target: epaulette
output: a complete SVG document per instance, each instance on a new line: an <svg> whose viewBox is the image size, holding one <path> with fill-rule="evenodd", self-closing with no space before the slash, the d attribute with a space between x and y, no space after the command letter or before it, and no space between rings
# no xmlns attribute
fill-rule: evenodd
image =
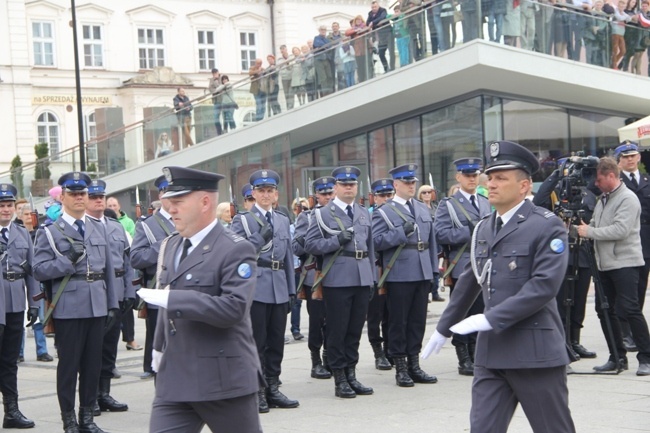
<svg viewBox="0 0 650 433"><path fill-rule="evenodd" d="M287 218L288 220L289 218L290 217L283 212L279 210L273 210L273 212L283 216Z"/></svg>
<svg viewBox="0 0 650 433"><path fill-rule="evenodd" d="M232 230L227 229L223 231L229 239L230 238L234 243L237 243L246 240L245 238L232 231Z"/></svg>
<svg viewBox="0 0 650 433"><path fill-rule="evenodd" d="M380 208L384 206L386 203L386 202L383 203L378 206L375 206L374 210L375 208L375 210Z"/></svg>
<svg viewBox="0 0 650 433"><path fill-rule="evenodd" d="M119 222L117 219L110 217L105 216L106 219L112 221L120 223Z"/></svg>
<svg viewBox="0 0 650 433"><path fill-rule="evenodd" d="M365 209L365 205L358 203L357 203L359 206Z"/></svg>
<svg viewBox="0 0 650 433"><path fill-rule="evenodd" d="M546 219L556 216L555 213L545 208L538 206L534 206L533 208L533 212L545 218Z"/></svg>
<svg viewBox="0 0 650 433"><path fill-rule="evenodd" d="M492 214L491 213L481 218L481 220L489 218Z"/></svg>
<svg viewBox="0 0 650 433"><path fill-rule="evenodd" d="M447 201L451 199L451 197L444 197L443 196L442 201Z"/></svg>

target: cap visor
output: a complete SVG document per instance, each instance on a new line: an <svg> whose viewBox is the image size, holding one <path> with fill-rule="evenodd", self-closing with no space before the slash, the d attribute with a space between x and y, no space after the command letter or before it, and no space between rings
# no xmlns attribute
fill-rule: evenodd
<svg viewBox="0 0 650 433"><path fill-rule="evenodd" d="M168 191L164 193L161 197L166 199L179 196L186 195L194 191L192 190L191 190L169 191L168 189Z"/></svg>

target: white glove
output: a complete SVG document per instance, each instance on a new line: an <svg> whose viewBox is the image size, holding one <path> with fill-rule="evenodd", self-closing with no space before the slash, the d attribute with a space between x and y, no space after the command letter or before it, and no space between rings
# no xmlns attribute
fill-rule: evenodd
<svg viewBox="0 0 650 433"><path fill-rule="evenodd" d="M487 331L494 329L490 324L486 318L484 314L478 314L469 317L454 325L450 329L453 333L461 335L466 335L474 332Z"/></svg>
<svg viewBox="0 0 650 433"><path fill-rule="evenodd" d="M449 339L441 334L436 330L430 339L428 343L424 349L421 354L421 359L426 359L433 353L438 354L443 346L447 341Z"/></svg>
<svg viewBox="0 0 650 433"><path fill-rule="evenodd" d="M163 352L158 351L154 349L153 351L152 349L152 359L151 366L153 371L157 373L159 370L163 355Z"/></svg>
<svg viewBox="0 0 650 433"><path fill-rule="evenodd" d="M137 294L146 302L163 308L167 308L169 295L170 291L166 290L146 289L142 288L137 291Z"/></svg>

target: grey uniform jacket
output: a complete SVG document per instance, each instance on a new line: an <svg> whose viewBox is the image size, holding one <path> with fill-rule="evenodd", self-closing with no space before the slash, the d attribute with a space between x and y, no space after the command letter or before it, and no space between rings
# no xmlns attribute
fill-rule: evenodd
<svg viewBox="0 0 650 433"><path fill-rule="evenodd" d="M33 301L32 297L40 293L39 285L31 273L26 273L25 269L19 265L24 262L30 266L33 264L33 246L30 234L23 226L12 222L9 228L9 236L7 244L7 252L1 262L2 273L10 277L12 273L17 274L26 274L25 278L17 279L13 281L7 277L4 278L4 301L1 308L6 310L0 312L3 322L5 313L15 313L25 311L27 303L31 307L37 307L38 303ZM0 242L4 243L4 241L0 236Z"/></svg>
<svg viewBox="0 0 650 433"><path fill-rule="evenodd" d="M107 316L107 309L118 309L118 300L115 293L115 276L105 228L102 223L84 216L85 226L85 239L60 216L55 222L39 229L35 237L33 272L35 279L42 281L52 280L52 296L56 294L65 275L75 275L67 283L53 313L54 319L75 319ZM68 238L84 243L86 255L74 265L65 254L72 248ZM89 282L84 279L87 272L105 273L105 279ZM46 231L50 233L51 239L47 236Z"/></svg>
<svg viewBox="0 0 650 433"><path fill-rule="evenodd" d="M452 196L455 200L446 197L439 205L436 212L434 226L437 241L442 246L446 248L450 262L455 259L465 243L470 242L471 236L468 219L459 207L459 203L471 218L474 227L478 221L490 214L491 208L488 200L480 194L476 194L479 211L463 196L461 192L457 192ZM467 264L470 260L470 249L468 245L452 270L451 277L457 279L460 275ZM450 204L454 208L458 221L454 222L450 214L449 209ZM456 222L460 222L461 226L459 228Z"/></svg>
<svg viewBox="0 0 650 433"><path fill-rule="evenodd" d="M314 211L302 211L296 219L294 229L294 237L292 241L292 245L293 253L297 256L305 259L302 263L303 267L307 259L305 257L309 255L296 239L296 238L301 237L303 238L303 244L306 237L310 223L313 218L311 214ZM304 282L304 285L311 287L313 286L315 275L315 268L307 271Z"/></svg>
<svg viewBox="0 0 650 433"><path fill-rule="evenodd" d="M376 251L383 253L383 266L387 267L400 244L406 244L395 261L386 279L387 282L402 282L432 280L434 273L438 273L437 258L437 248L432 219L430 212L423 203L413 200L415 215L411 215L407 207L390 199L386 204L377 208L372 214L374 247ZM403 228L404 220L399 216L398 211L418 228L408 238ZM422 250L418 250L417 246L420 241Z"/></svg>
<svg viewBox="0 0 650 433"><path fill-rule="evenodd" d="M125 229L119 221L110 218L106 218L106 227L112 261L116 271L115 280L115 290L118 301L122 301L126 298L135 298L135 288L132 284L133 276L133 269L131 265L130 254L130 247ZM118 274L122 274L118 278Z"/></svg>
<svg viewBox="0 0 650 433"><path fill-rule="evenodd" d="M305 242L305 251L310 254L323 256L323 268L327 267L333 256L340 246L336 233L340 232L340 228L334 216L338 217L346 229L353 228L353 240L344 245L344 250L353 255L358 251L366 254L365 258L357 259L353 256L345 256L339 255L322 282L324 287L346 287L373 286L377 281L377 269L375 265L375 254L372 236L371 218L367 209L355 203L353 209L354 222L350 219L348 215L334 203L329 203L328 205L315 209ZM318 213L322 221L322 225L319 221Z"/></svg>
<svg viewBox="0 0 650 433"><path fill-rule="evenodd" d="M153 348L164 353L157 375L156 396L164 401L185 402L222 400L255 393L259 388L262 378L260 364L252 334L250 311L256 284L256 259L254 249L249 242L217 224L208 234L188 255L175 271L173 264L184 239L176 234L167 243L159 280L162 288L169 286L168 308L159 310Z"/></svg>
<svg viewBox="0 0 650 433"><path fill-rule="evenodd" d="M273 218L273 237L271 246L264 245L264 241L259 232L261 227L251 212L261 221L266 224L266 220L257 207L253 207L251 211L236 215L232 222L231 230L250 241L255 248L259 255L259 259L269 262L274 261L283 263L284 268L276 270L267 267L257 266L257 285L254 300L258 302L273 304L287 303L290 295L296 295L293 255L291 244L290 221L288 217L277 211L272 212Z"/></svg>
<svg viewBox="0 0 650 433"><path fill-rule="evenodd" d="M485 304L484 314L493 328L489 331L479 332L475 357L476 365L494 369L546 368L569 364L563 329L557 308L556 296L562 284L568 261L568 250L566 230L561 220L551 212L538 208L527 200L495 236L496 213L483 220L476 230L476 246L472 245L472 254L476 257L479 273L490 260L493 266L485 270L486 278L480 285L469 263L457 282L450 301L436 328L444 336L451 336L449 328L464 319L478 295L482 293Z"/></svg>
<svg viewBox="0 0 650 433"><path fill-rule="evenodd" d="M145 279L143 283L143 287L151 287L151 282L156 273L156 266L161 243L164 238L168 236L162 225L166 227L171 234L176 229L171 221L156 213L149 217L136 223L136 231L131 246L131 252L130 256L132 268L142 271L145 275ZM158 307L151 304L147 304L147 308L157 309Z"/></svg>

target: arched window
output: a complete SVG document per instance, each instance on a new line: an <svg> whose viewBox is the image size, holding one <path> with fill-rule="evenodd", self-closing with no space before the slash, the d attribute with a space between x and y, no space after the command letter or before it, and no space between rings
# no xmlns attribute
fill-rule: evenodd
<svg viewBox="0 0 650 433"><path fill-rule="evenodd" d="M95 139L97 135L96 125L95 118L95 113L93 112L86 116L85 117L85 124L86 128L85 137L86 141L88 142ZM86 149L87 155L87 161L94 162L98 160L97 149L97 144L98 143L94 142L87 145Z"/></svg>
<svg viewBox="0 0 650 433"><path fill-rule="evenodd" d="M255 123L256 115L255 111L248 111L244 116L243 121L243 125L241 126L247 126L252 124Z"/></svg>
<svg viewBox="0 0 650 433"><path fill-rule="evenodd" d="M47 142L49 147L50 155L54 155L60 153L59 142L60 133L59 128L59 123L57 118L52 112L44 112L38 116L37 122L38 142L39 143Z"/></svg>

